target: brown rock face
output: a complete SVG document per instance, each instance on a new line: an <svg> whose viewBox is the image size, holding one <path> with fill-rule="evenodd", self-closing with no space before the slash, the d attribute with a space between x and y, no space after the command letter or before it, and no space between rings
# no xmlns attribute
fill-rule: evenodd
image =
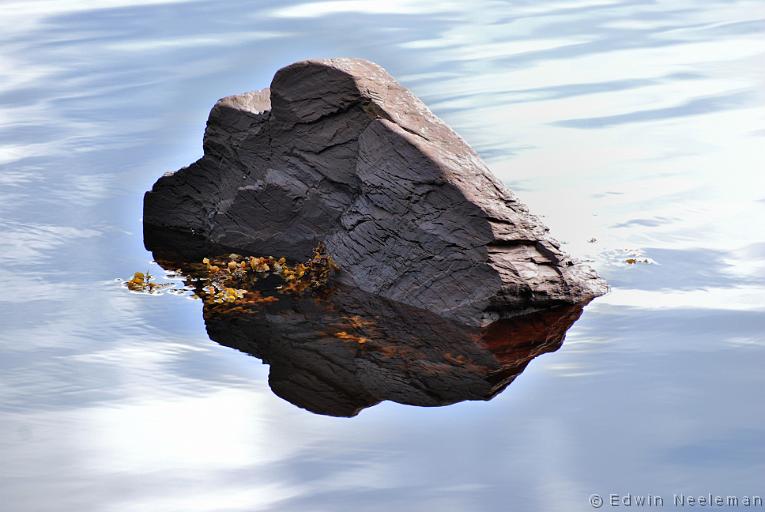
<svg viewBox="0 0 765 512"><path fill-rule="evenodd" d="M560 304L583 304L607 291L605 283L590 268L566 256L541 223L490 172L474 151L409 91L401 86L381 66L355 58L297 62L277 72L269 89L223 98L211 110L204 139L204 156L190 166L160 178L144 199L144 222L148 232L171 230L199 235L214 244L240 252L304 259L321 240L342 270L340 279L367 292L473 325L485 325L494 320ZM146 237L147 248L151 248L151 236Z"/></svg>

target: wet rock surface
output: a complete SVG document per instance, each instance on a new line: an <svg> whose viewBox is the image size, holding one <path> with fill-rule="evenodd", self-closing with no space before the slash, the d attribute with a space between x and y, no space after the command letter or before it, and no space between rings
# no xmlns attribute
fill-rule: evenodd
<svg viewBox="0 0 765 512"><path fill-rule="evenodd" d="M144 224L149 231L168 230L199 235L209 242L236 251L278 255L299 260L305 258L322 241L342 271L341 281L364 292L433 312L467 325L487 325L495 320L563 304L583 304L606 291L606 285L591 269L564 254L545 226L495 178L473 150L418 99L376 64L355 58L298 62L277 71L270 88L222 99L211 110L204 139L204 157L189 166L159 179L144 200ZM151 250L151 237L145 237Z"/></svg>

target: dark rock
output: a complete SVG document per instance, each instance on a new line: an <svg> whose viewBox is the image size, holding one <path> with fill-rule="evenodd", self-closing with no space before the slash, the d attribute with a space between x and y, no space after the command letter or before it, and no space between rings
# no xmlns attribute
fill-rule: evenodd
<svg viewBox="0 0 765 512"><path fill-rule="evenodd" d="M565 305L503 319L482 327L456 322L427 310L416 308L349 286L334 282L300 293L286 293L275 287L282 281L263 277L245 287L277 300L271 302L252 303L204 301L203 316L211 340L254 356L270 365L269 384L274 393L295 405L315 413L336 416L354 416L364 409L385 400L416 406L443 406L467 400L489 400L505 389L536 356L559 349L567 331L580 315L583 307L576 305ZM199 241L176 235L169 246L158 246L153 255L158 263L168 270L179 270L187 285L193 287L200 297L211 283L205 279L197 280L189 265L199 261L198 251L207 249ZM176 259L189 255L191 260Z"/></svg>
<svg viewBox="0 0 765 512"><path fill-rule="evenodd" d="M340 285L324 300L305 298L268 305L248 313L205 306L205 321L210 339L260 358L270 365L269 384L274 393L295 405L315 413L336 416L353 416L363 409L385 400L416 406L443 406L467 400L489 400L505 389L536 356L559 349L567 330L581 315L581 306L561 306L497 321L483 328L456 323L427 311L384 299L357 289Z"/></svg>
<svg viewBox="0 0 765 512"><path fill-rule="evenodd" d="M541 223L493 176L474 151L420 101L379 66L356 58L298 62L277 72L269 89L221 99L211 110L204 139L204 156L188 167L160 178L144 199L144 223L148 230L175 230L198 235L212 243L240 252L304 259L321 240L342 270L342 280L365 291L474 325L485 325L496 319L561 304L583 304L606 291L606 284L588 267L566 256Z"/></svg>

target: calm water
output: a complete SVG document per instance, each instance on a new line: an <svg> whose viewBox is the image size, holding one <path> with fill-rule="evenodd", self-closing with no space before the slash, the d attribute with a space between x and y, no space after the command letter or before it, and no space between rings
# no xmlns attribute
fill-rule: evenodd
<svg viewBox="0 0 765 512"><path fill-rule="evenodd" d="M671 509L672 494L765 495L765 371L765 173L761 172L765 133L765 2L761 1L426 1L226 2L4 0L0 16L0 219L3 293L0 297L0 509L11 512L110 511L427 511L588 510L591 493L663 496ZM176 169L199 157L206 113L218 97L266 86L277 68L304 57L361 56L381 63L466 138L576 255L590 258L614 290L588 307L559 351L536 358L506 391L494 399L426 409L384 402L349 419L314 415L275 396L267 386L268 365L208 340L199 302L172 296L130 295L113 280L147 268L159 272L141 243L142 194L163 171ZM627 257L649 258L650 264L626 265Z"/></svg>

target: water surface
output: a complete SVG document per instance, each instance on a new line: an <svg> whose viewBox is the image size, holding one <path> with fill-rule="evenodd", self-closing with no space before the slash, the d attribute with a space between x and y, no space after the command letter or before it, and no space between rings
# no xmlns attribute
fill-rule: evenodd
<svg viewBox="0 0 765 512"><path fill-rule="evenodd" d="M0 64L0 218L3 293L0 311L0 499L8 511L389 511L590 510L590 494L684 494L765 495L765 415L760 404L765 382L765 175L761 172L765 125L765 5L762 1L658 2L609 1L499 2L390 1L262 2L141 1L65 2L11 0L3 4ZM549 226L570 252L591 259L613 290L587 307L558 351L535 358L506 391L493 399L426 408L383 402L350 419L311 414L274 395L267 384L268 365L209 340L198 300L130 294L113 280L140 270L160 271L141 242L142 195L162 172L184 166L201 155L201 139L208 110L219 97L266 86L276 69L297 59L332 56L362 56L383 65L471 143L495 171ZM651 263L626 264L633 256Z"/></svg>

